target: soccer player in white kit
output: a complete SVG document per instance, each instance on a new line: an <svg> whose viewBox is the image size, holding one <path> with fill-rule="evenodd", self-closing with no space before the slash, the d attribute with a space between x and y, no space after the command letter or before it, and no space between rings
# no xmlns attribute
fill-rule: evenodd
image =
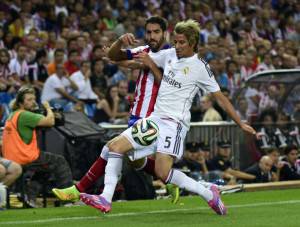
<svg viewBox="0 0 300 227"><path fill-rule="evenodd" d="M192 20L176 23L175 29L174 40L175 48L162 51L159 57L153 59L155 64L151 61L146 53L142 53L136 56L154 72L158 66L163 68L164 72L153 113L148 117L158 125L160 132L158 138L150 147L156 148L155 171L157 176L166 183L171 183L201 196L216 213L220 215L225 215L227 210L220 198L217 187L214 184L207 188L201 183L194 180L178 170L172 168L174 160L180 159L183 153L183 143L190 124L190 109L194 96L200 89L204 89L212 94L219 104L243 130L254 135L256 134L255 130L250 126L242 122L234 110L228 99L223 95L207 63L198 58L196 54L200 30L198 23ZM139 153L144 153L144 148L133 140L130 127L108 144L109 152L109 157L105 172L105 187L101 195L91 195L81 192L80 197L82 201L91 206L104 212L109 212L111 209L111 201L122 167L122 161L123 155L134 149ZM135 38L132 36L130 42L135 42Z"/></svg>
<svg viewBox="0 0 300 227"><path fill-rule="evenodd" d="M142 52L148 53L150 57L160 56L160 50L167 49L171 47L166 41L165 36L166 38L167 23L165 19L157 16L154 16L147 19L145 25L146 34L145 35L145 40L148 45L141 46L131 49L121 49L125 46L128 47L132 37L132 34L128 33L120 36L118 40L114 42L110 48L109 57L113 60L127 67L141 69L137 80L133 106L130 112L131 114L128 124L129 128L140 118L148 117L153 111L157 96L162 76L160 69L155 73L150 70L139 61L136 61L136 57ZM71 201L75 202L79 200L79 192L85 192L104 174L105 168L108 158L108 147L104 145L100 156L81 179L81 180L74 185L70 187L62 189L53 188L52 191L60 200L67 201ZM130 164L138 169L143 170L155 177L155 161L142 155L142 159L138 160L139 152L131 152L129 157L136 162ZM171 196L172 203L176 203L179 198L179 189L172 184L168 184L167 189ZM148 151L144 150L143 154L146 152L153 155L154 148L149 147Z"/></svg>

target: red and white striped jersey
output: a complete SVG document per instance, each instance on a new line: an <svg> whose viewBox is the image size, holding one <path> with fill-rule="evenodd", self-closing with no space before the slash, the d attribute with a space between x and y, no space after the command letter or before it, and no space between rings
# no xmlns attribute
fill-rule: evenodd
<svg viewBox="0 0 300 227"><path fill-rule="evenodd" d="M131 109L131 115L133 115L140 118L149 116L153 112L159 88L159 84L155 82L154 77L151 71L147 70L141 70L136 82L136 86L133 105ZM148 53L152 59L160 55L160 51L156 52L151 51L149 46L141 46L136 48L127 50L127 58L130 60L134 58L134 56L143 51ZM170 48L170 45L166 44L162 49L166 49Z"/></svg>

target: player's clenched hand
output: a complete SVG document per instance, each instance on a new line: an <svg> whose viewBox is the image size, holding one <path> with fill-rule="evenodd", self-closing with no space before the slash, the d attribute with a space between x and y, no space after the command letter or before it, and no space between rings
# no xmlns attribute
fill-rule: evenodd
<svg viewBox="0 0 300 227"><path fill-rule="evenodd" d="M139 42L132 33L127 33L119 37L119 39L122 43L123 45L128 46L136 44Z"/></svg>
<svg viewBox="0 0 300 227"><path fill-rule="evenodd" d="M143 52L141 52L135 56L134 57L137 61L141 63L145 66L149 68L150 68L154 65L152 64L155 64L151 58L148 54L149 53Z"/></svg>

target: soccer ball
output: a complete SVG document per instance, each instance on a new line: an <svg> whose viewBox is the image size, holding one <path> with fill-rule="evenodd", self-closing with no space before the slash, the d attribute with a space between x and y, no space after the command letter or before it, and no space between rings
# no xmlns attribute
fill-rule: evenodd
<svg viewBox="0 0 300 227"><path fill-rule="evenodd" d="M159 128L158 127L152 120L143 118L143 119L138 120L132 127L132 136L135 141L136 142L141 145L144 146L150 145L153 141L155 141L157 137L159 132Z"/></svg>

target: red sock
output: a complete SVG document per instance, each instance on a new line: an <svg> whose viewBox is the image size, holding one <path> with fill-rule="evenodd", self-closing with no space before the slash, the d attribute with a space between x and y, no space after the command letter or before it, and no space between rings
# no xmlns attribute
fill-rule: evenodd
<svg viewBox="0 0 300 227"><path fill-rule="evenodd" d="M155 177L156 177L155 170L155 160L151 158L147 158L147 160L146 164L142 169L142 170L151 175Z"/></svg>
<svg viewBox="0 0 300 227"><path fill-rule="evenodd" d="M94 162L94 163L89 170L75 186L81 192L86 192L86 190L90 188L99 178L100 177L104 174L105 170L105 166L106 166L107 162L106 160L100 157Z"/></svg>

